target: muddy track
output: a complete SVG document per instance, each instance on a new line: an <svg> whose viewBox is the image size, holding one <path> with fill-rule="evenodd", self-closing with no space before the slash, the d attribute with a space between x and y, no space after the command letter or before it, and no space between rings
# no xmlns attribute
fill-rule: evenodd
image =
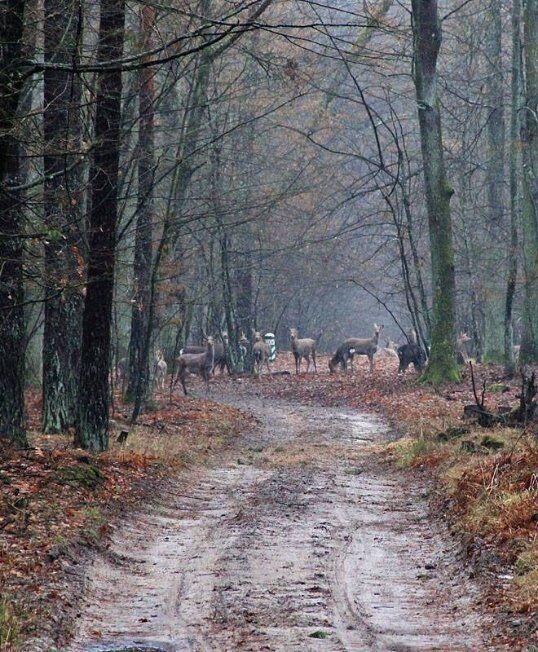
<svg viewBox="0 0 538 652"><path fill-rule="evenodd" d="M167 485L151 505L115 531L109 555L97 558L88 571L82 614L70 652L105 650L205 651L258 650L300 651L311 650L493 650L483 637L488 625L476 606L478 592L463 571L457 547L441 526L429 517L425 489L397 473L378 465L368 449L388 436L386 426L375 417L336 410L268 403L251 395L248 408L260 418L260 427L240 438L234 450L208 467L200 468Z"/></svg>

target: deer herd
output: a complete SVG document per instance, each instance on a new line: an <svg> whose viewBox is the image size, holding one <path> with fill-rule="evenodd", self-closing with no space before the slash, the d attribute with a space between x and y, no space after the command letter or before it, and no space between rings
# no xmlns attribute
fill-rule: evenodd
<svg viewBox="0 0 538 652"><path fill-rule="evenodd" d="M370 372L374 371L375 361L380 358L393 358L399 362L398 374L404 374L411 363L418 372L423 370L427 361L425 349L418 344L415 330L411 330L405 343L399 345L389 338L384 339L384 347L379 341L385 326L374 324L372 337L366 338L351 337L346 339L337 347L328 364L330 373L335 373L339 366L341 371L347 372L348 367L353 374L353 363L355 356L365 356L368 360ZM230 345L228 333L222 331L219 342L211 336L205 337L205 345L189 345L184 347L176 361L176 370L171 379L170 388L172 389L180 382L185 395L188 395L186 380L189 375L196 375L202 378L208 393L210 377L219 369L222 376L226 368L230 374L228 363L228 350ZM314 338L300 338L297 328L290 328L290 349L294 359L296 375L300 373L303 360L306 364L306 374L310 371L311 362L315 374L317 370L317 349L323 334L321 329ZM237 341L244 356L251 351L255 376L260 376L265 370L268 375L272 375L270 363L271 353L269 345L260 332L252 329L252 342L242 333ZM153 371L153 383L155 388L161 391L165 391L168 368L163 352L159 348L156 352ZM456 348L458 362L462 364L470 361L466 346L471 338L463 331L457 337ZM127 358L123 358L117 363L115 377L116 385L124 388L128 370Z"/></svg>

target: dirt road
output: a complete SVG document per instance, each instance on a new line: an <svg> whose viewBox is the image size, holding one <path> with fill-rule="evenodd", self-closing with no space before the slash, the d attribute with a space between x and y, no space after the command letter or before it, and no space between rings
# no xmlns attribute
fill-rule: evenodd
<svg viewBox="0 0 538 652"><path fill-rule="evenodd" d="M233 451L208 467L197 469L167 486L154 502L116 531L110 555L96 559L89 570L82 614L70 652L109 650L195 651L270 650L287 651L392 650L492 650L483 637L488 626L475 607L477 592L457 561L458 547L439 524L429 518L424 489L395 472L377 464L368 449L388 437L386 425L376 417L338 410L271 403L251 394L247 407L260 418L260 426L239 439Z"/></svg>

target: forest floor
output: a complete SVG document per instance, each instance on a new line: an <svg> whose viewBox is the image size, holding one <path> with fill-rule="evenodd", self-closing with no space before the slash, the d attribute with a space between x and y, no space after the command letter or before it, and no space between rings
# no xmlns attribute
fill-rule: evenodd
<svg viewBox="0 0 538 652"><path fill-rule="evenodd" d="M3 601L0 607L0 629L13 628L5 649L48 650L54 638L62 651L117 650L530 650L535 644L538 577L537 525L538 451L532 433L505 428L484 430L461 422L462 405L473 402L469 380L436 392L416 384L413 374L397 379L394 360L382 361L372 375L360 364L354 375L328 375L324 359L318 375L282 375L252 379L217 378L212 382L211 401L173 397L173 405L145 415L124 446L96 459L69 448L66 438L36 438L34 449L23 455L6 455L0 464L0 480L9 493L0 513ZM499 370L479 368L476 375L486 374L488 406L516 403L517 385L499 379ZM281 356L276 371L291 370L290 357ZM120 415L114 428L123 429Z"/></svg>
<svg viewBox="0 0 538 652"><path fill-rule="evenodd" d="M46 436L39 433L41 406L37 393L27 396L30 447L28 451L0 450L0 651L63 650L63 646L54 647L59 634L68 636L77 612L76 596L82 592L86 564L94 554L105 553L114 527L136 508L154 501L166 479L203 464L209 456L225 449L242 429L253 424L251 417L234 409L206 400L176 397L158 410L144 414L123 445L116 441L118 434L128 428L128 411L117 400L119 411L114 415L110 449L105 455L93 456L72 446L73 434Z"/></svg>

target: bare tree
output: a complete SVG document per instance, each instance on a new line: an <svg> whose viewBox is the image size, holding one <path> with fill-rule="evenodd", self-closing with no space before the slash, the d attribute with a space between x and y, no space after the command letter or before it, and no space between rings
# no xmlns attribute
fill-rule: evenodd
<svg viewBox="0 0 538 652"><path fill-rule="evenodd" d="M91 194L91 209L89 217L89 245L86 293L84 306L80 380L75 440L75 445L94 451L103 451L108 447L109 397L109 368L117 212L118 208L117 193L122 83L121 69L105 69L97 74L95 133L96 144L90 172ZM125 0L101 0L101 9L97 61L102 64L121 59L124 40Z"/></svg>
<svg viewBox="0 0 538 652"><path fill-rule="evenodd" d="M523 153L524 177L523 224L524 254L524 270L525 278L524 287L523 330L520 354L520 361L524 363L538 362L538 0L526 0L524 14L524 33L525 93Z"/></svg>
<svg viewBox="0 0 538 652"><path fill-rule="evenodd" d="M22 0L9 0L0 6L0 111L0 416L0 437L22 445L27 444L24 420L24 367L25 337L23 275L22 202L20 193L16 188L19 183L20 164L19 145L16 132L18 107L24 80L23 74L22 43L26 2Z"/></svg>
<svg viewBox="0 0 538 652"><path fill-rule="evenodd" d="M429 224L433 298L431 344L430 356L424 379L434 384L459 379L455 358L455 291L454 258L450 204L453 191L446 177L441 126L440 106L437 91L437 61L442 39L437 0L412 0L412 11L414 46L414 78L418 108L427 207Z"/></svg>
<svg viewBox="0 0 538 652"><path fill-rule="evenodd" d="M45 309L43 344L43 431L47 433L59 433L75 423L82 313L82 286L84 278L82 230L82 206L83 200L80 175L80 79L71 69L50 69L44 70L44 209L47 234L44 245ZM82 28L82 11L78 0L45 0L44 43L45 61L77 67Z"/></svg>

